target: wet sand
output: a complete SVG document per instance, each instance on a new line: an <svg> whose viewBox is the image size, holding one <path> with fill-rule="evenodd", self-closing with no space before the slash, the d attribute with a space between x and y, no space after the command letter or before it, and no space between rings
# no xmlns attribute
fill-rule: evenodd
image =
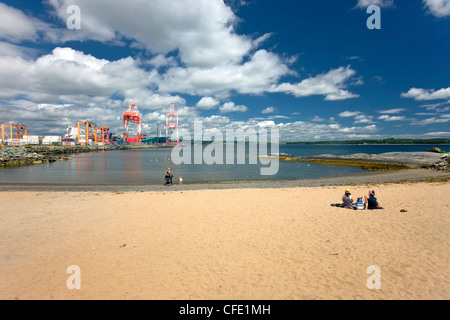
<svg viewBox="0 0 450 320"><path fill-rule="evenodd" d="M31 191L74 192L97 191L117 192L144 191L179 191L211 189L261 188L280 188L303 187L330 186L366 184L389 182L413 182L438 180L450 178L450 173L421 168L417 169L398 170L379 172L367 172L347 175L333 176L313 179L291 180L273 180L235 181L203 183L192 184L185 180L181 186L176 181L174 186L164 186L162 181L160 185L150 184L118 184L114 185L108 184L89 184L85 185L75 184L40 184L34 183L26 184L0 183L0 192L5 191Z"/></svg>

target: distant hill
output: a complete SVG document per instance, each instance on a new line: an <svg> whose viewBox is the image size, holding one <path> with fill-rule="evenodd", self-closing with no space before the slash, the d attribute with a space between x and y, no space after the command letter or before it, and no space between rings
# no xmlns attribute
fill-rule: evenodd
<svg viewBox="0 0 450 320"><path fill-rule="evenodd" d="M304 141L290 142L286 142L286 144L333 144L352 145L371 144L375 145L382 144L388 145L389 144L413 144L436 145L443 145L450 144L450 139L401 139L387 138L389 139L373 140L366 139L360 140L354 140L332 141Z"/></svg>

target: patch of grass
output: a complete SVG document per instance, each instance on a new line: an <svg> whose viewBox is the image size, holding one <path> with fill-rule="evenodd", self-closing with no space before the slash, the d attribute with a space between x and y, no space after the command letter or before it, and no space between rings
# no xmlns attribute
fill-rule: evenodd
<svg viewBox="0 0 450 320"><path fill-rule="evenodd" d="M369 170L378 171L401 170L410 169L411 167L401 164L388 163L368 162L361 161L341 160L319 159L298 159L297 161L316 163L327 164L332 165L351 166L358 167Z"/></svg>

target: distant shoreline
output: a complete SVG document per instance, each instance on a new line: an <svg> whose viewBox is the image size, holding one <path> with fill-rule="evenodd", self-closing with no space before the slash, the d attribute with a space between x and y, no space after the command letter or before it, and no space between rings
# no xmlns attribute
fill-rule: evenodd
<svg viewBox="0 0 450 320"><path fill-rule="evenodd" d="M398 139L390 138L388 139L371 139L353 140L331 141L298 141L286 142L286 144L305 144L303 145L311 144L320 145L324 144L331 145L335 144L344 145L435 145L450 145L450 139L443 138L429 139Z"/></svg>
<svg viewBox="0 0 450 320"><path fill-rule="evenodd" d="M363 145L370 146L388 146L386 145L399 146L409 145L418 146L436 146L434 145L443 146L449 146L450 148L450 143L399 143L395 144L385 143L366 143L368 144L360 143L356 144L346 143L298 143L284 142L280 142L280 144L287 145L344 145L361 146L365 146Z"/></svg>

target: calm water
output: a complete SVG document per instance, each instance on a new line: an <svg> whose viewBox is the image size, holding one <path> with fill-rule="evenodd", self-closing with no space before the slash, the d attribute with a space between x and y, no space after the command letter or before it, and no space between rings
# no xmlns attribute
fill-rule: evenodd
<svg viewBox="0 0 450 320"><path fill-rule="evenodd" d="M171 159L171 149L142 149L140 150L124 150L100 152L95 152L71 155L72 160L10 168L0 168L0 182L18 183L67 184L163 184L165 171L170 166L176 184L179 176L183 176L183 183L207 183L225 181L282 180L318 178L353 173L368 172L359 168L287 161L280 161L278 173L272 176L262 176L259 171L263 167L268 167L268 164L250 164L246 158L246 164L239 165L235 164L212 165L202 164L185 164L175 165ZM425 151L433 146L422 145L294 145L280 145L279 152L301 157L322 154L330 154L341 155L357 153L363 153L376 154L388 152L410 152ZM436 146L448 152L450 146ZM224 147L223 152L225 158L226 152ZM270 145L267 150L270 154Z"/></svg>

